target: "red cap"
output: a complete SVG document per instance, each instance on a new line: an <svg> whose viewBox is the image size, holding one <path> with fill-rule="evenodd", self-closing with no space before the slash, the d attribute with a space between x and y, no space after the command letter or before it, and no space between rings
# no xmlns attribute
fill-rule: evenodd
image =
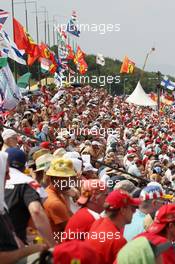
<svg viewBox="0 0 175 264"><path fill-rule="evenodd" d="M94 249L88 244L83 241L74 240L72 241L63 243L59 245L54 248L53 256L54 262L52 263L57 264L59 263L64 264L76 263L79 264L87 264L92 263L92 259L93 261L93 263L100 264L100 259L98 255Z"/></svg>
<svg viewBox="0 0 175 264"><path fill-rule="evenodd" d="M154 233L158 233L162 231L168 223L174 222L175 224L175 204L166 204L160 208L156 214L154 221L150 228L149 227L148 232Z"/></svg>
<svg viewBox="0 0 175 264"><path fill-rule="evenodd" d="M45 141L47 142L42 142L40 145L40 147L46 149L50 149L50 142L49 142Z"/></svg>
<svg viewBox="0 0 175 264"><path fill-rule="evenodd" d="M140 205L141 201L140 199L136 198L132 198L130 195L130 194L125 191L121 190L114 190L108 195L105 202L109 204L110 206L109 210L116 209L128 206L129 205L136 206L136 207Z"/></svg>

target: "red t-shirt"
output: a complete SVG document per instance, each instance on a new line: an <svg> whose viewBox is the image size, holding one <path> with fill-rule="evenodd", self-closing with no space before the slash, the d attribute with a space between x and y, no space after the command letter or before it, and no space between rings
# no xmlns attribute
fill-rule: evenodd
<svg viewBox="0 0 175 264"><path fill-rule="evenodd" d="M168 242L168 240L164 237L160 236L159 234L155 234L147 231L147 232L142 233L137 236L138 237L143 236L147 238L151 243L155 245L159 245L159 244ZM175 251L172 246L171 248L168 249L168 250L161 254L163 259L163 264L174 264L175 262Z"/></svg>
<svg viewBox="0 0 175 264"><path fill-rule="evenodd" d="M100 215L92 211L87 208L81 208L70 218L65 228L64 233L64 237L66 241L74 239L79 239L84 240L86 237L94 221L100 217Z"/></svg>
<svg viewBox="0 0 175 264"><path fill-rule="evenodd" d="M104 217L106 218L101 218L93 223L89 232L89 236L87 237L85 241L90 244L93 248L95 248L101 257L102 262L100 263L103 264L112 264L116 258L117 254L119 251L127 242L120 232L117 228L108 217Z"/></svg>

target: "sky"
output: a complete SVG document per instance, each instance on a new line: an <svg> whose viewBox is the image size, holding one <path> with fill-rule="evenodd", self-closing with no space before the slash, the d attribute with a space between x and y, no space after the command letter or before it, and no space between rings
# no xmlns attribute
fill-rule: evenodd
<svg viewBox="0 0 175 264"><path fill-rule="evenodd" d="M53 40L53 15L57 21L56 24L66 24L71 15L73 9L77 12L79 24L89 24L89 30L83 30L77 41L86 54L94 54L101 53L105 56L115 59L122 60L125 55L135 62L137 67L142 67L147 53L154 45L155 51L150 56L146 68L149 71L159 71L163 74L168 74L175 77L175 29L174 22L175 0L169 0L107 0L109 1L98 0L37 0L38 11L42 12L45 6L48 13L50 24L50 32L51 44ZM35 13L31 13L35 10L34 0L26 0L33 3L27 3L27 9L29 24L28 30L32 37L36 40ZM11 4L11 0L0 0L0 8L10 12L10 16L6 22L5 29L12 35ZM15 4L15 16L25 27L25 13L24 4L16 4L24 0L14 0ZM39 34L40 40L44 40L44 13L39 13ZM118 24L119 31L112 30L110 24L114 25ZM106 29L105 35L101 33ZM106 32L109 27L111 31Z"/></svg>

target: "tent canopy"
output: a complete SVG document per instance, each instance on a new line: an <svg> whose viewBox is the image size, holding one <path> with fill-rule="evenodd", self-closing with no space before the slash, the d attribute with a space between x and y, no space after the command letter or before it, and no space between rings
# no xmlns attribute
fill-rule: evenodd
<svg viewBox="0 0 175 264"><path fill-rule="evenodd" d="M152 100L149 96L150 95L146 94L142 87L140 83L140 81L139 81L135 89L132 93L126 100L126 102L136 104L134 105L147 106L155 106L158 104Z"/></svg>

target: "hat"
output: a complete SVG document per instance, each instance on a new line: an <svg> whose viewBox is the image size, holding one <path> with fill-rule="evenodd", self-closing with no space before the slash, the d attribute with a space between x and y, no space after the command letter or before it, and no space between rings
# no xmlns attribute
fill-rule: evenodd
<svg viewBox="0 0 175 264"><path fill-rule="evenodd" d="M63 264L68 264L72 263L81 264L88 264L92 262L92 258L93 259L93 263L100 264L100 258L95 249L94 249L89 245L83 241L75 240L71 241L69 241L56 246L54 249L53 254L53 263L56 264L60 263Z"/></svg>
<svg viewBox="0 0 175 264"><path fill-rule="evenodd" d="M128 192L128 193L132 194L132 192L135 192L136 188L136 187L131 181L127 180L123 180L121 181L116 183L114 187L114 190L121 189Z"/></svg>
<svg viewBox="0 0 175 264"><path fill-rule="evenodd" d="M114 190L108 195L105 202L105 203L110 206L106 209L108 210L112 210L117 209L128 206L128 205L137 206L135 207L139 206L140 202L140 199L136 198L132 198L129 194L128 192L121 190Z"/></svg>
<svg viewBox="0 0 175 264"><path fill-rule="evenodd" d="M54 157L62 157L65 153L66 155L66 150L63 148L59 148L56 150L55 151L53 154Z"/></svg>
<svg viewBox="0 0 175 264"><path fill-rule="evenodd" d="M17 134L14 130L10 129L4 129L3 133L2 131L2 136L3 140L5 140L14 136L17 136Z"/></svg>
<svg viewBox="0 0 175 264"><path fill-rule="evenodd" d="M165 204L167 205L163 205L157 212L155 216L154 222L148 230L148 232L154 233L158 233L162 231L168 223L174 222L175 224L175 204Z"/></svg>
<svg viewBox="0 0 175 264"><path fill-rule="evenodd" d="M41 156L50 152L49 151L48 149L41 148L43 149L40 149L33 154L33 160L35 160Z"/></svg>
<svg viewBox="0 0 175 264"><path fill-rule="evenodd" d="M41 143L40 142L40 147L44 149L49 149L50 147L50 142L46 141Z"/></svg>
<svg viewBox="0 0 175 264"><path fill-rule="evenodd" d="M142 189L141 194L140 192L140 197L142 201L154 199L163 198L163 192L162 188L156 185L150 185Z"/></svg>
<svg viewBox="0 0 175 264"><path fill-rule="evenodd" d="M84 167L83 170L84 172L91 171L96 172L99 170L95 168L89 163L84 163Z"/></svg>
<svg viewBox="0 0 175 264"><path fill-rule="evenodd" d="M89 180L83 180L82 182L81 195L77 201L77 203L81 204L83 204L81 205L86 204L86 203L91 196L97 194L99 192L104 192L106 190L106 186L105 182L97 179L91 179Z"/></svg>
<svg viewBox="0 0 175 264"><path fill-rule="evenodd" d="M94 145L98 146L102 146L102 144L100 142L96 141L92 141L92 146L96 146Z"/></svg>
<svg viewBox="0 0 175 264"><path fill-rule="evenodd" d="M50 166L50 167L46 174L49 176L62 177L67 177L76 176L76 173L74 169L72 161L70 159L60 158L54 158L51 163Z"/></svg>
<svg viewBox="0 0 175 264"><path fill-rule="evenodd" d="M52 155L48 153L49 154L45 154L36 159L35 164L36 162L36 171L34 172L42 171L42 170L46 171L48 169L53 158L53 157Z"/></svg>
<svg viewBox="0 0 175 264"><path fill-rule="evenodd" d="M10 167L15 168L19 170L23 171L23 170L25 167L26 160L26 156L24 152L18 148L8 148L9 149L6 149L7 154L8 152L8 160Z"/></svg>

